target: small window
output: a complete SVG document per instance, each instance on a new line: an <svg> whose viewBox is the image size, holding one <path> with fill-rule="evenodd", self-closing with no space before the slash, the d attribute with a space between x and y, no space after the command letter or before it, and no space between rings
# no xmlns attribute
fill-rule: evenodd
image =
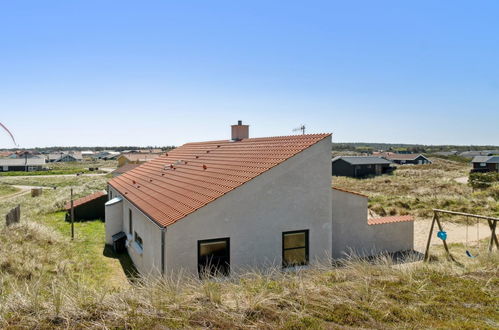
<svg viewBox="0 0 499 330"><path fill-rule="evenodd" d="M142 249L143 249L143 241L141 237L136 233L138 232L135 232L134 235L134 239L138 246Z"/></svg>
<svg viewBox="0 0 499 330"><path fill-rule="evenodd" d="M293 266L304 265L308 264L309 258L309 249L308 247L309 243L308 230L303 230L301 231L284 232L282 236L282 243L283 249L282 253L283 263L283 267L288 267Z"/></svg>
<svg viewBox="0 0 499 330"><path fill-rule="evenodd" d="M480 167L485 167L486 165L486 163L480 163Z"/></svg>
<svg viewBox="0 0 499 330"><path fill-rule="evenodd" d="M109 199L110 201L113 197L113 195L112 190L109 190Z"/></svg>
<svg viewBox="0 0 499 330"><path fill-rule="evenodd" d="M200 277L207 276L224 275L228 275L230 271L230 238L221 238L219 239L214 239L198 241L198 270Z"/></svg>
<svg viewBox="0 0 499 330"><path fill-rule="evenodd" d="M130 236L133 232L133 224L132 211L133 210L129 209L129 230Z"/></svg>

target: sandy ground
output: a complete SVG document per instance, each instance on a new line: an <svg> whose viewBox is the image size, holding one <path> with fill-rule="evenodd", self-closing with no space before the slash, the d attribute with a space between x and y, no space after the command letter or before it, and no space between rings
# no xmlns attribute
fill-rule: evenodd
<svg viewBox="0 0 499 330"><path fill-rule="evenodd" d="M414 246L415 250L424 253L431 225L431 219L425 220L418 220L414 222ZM443 222L442 225L447 233L447 243L466 243L466 227L468 226L447 222ZM468 241L471 246L476 245L477 235L477 230L476 221L470 221L470 225L468 228ZM480 221L479 228L480 239L490 237L490 229L486 221ZM438 231L438 226L435 224L431 245L442 244L440 239L436 236Z"/></svg>
<svg viewBox="0 0 499 330"><path fill-rule="evenodd" d="M11 185L21 190L12 194L0 197L0 201L4 201L15 197L29 193L32 190L30 189L36 188L49 189L46 187L33 186L17 185Z"/></svg>
<svg viewBox="0 0 499 330"><path fill-rule="evenodd" d="M465 177L459 177L454 179L454 181L459 182L457 183L467 184L468 182L468 177L464 176Z"/></svg>

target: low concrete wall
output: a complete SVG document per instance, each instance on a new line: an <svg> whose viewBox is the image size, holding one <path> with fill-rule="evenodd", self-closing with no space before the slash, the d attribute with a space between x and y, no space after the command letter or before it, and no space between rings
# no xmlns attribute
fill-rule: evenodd
<svg viewBox="0 0 499 330"><path fill-rule="evenodd" d="M372 225L368 225L367 220L368 197L358 195L333 189L332 191L333 205L333 220L332 229L333 233L332 242L332 258L345 258L347 255L354 254L361 257L372 256L385 252L394 252L412 250L414 239L414 224L412 221Z"/></svg>

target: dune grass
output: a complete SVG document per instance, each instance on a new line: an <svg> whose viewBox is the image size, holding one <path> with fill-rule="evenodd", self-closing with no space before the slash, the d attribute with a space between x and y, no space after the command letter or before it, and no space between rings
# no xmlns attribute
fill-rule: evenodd
<svg viewBox="0 0 499 330"><path fill-rule="evenodd" d="M17 188L10 185L0 183L0 197L13 194L19 191L21 190Z"/></svg>
<svg viewBox="0 0 499 330"><path fill-rule="evenodd" d="M88 269L95 267L91 251L82 255L76 244L61 234L43 225L29 222L0 230L0 244L12 248L0 250L0 327L26 327L51 328L55 327L142 328L160 326L175 328L197 327L224 328L285 328L289 329L347 327L388 328L497 328L499 324L499 299L498 254L481 253L476 259L465 258L462 246L456 245L451 248L462 264L449 263L440 254L431 264L413 263L394 265L388 257L369 262L358 259L349 259L341 268L320 265L294 273L273 269L265 273L254 271L224 279L210 279L202 281L190 275L170 276L163 279L142 277L134 282L119 288L108 285L106 277L100 277L98 271ZM99 276L95 281L86 281L86 271Z"/></svg>

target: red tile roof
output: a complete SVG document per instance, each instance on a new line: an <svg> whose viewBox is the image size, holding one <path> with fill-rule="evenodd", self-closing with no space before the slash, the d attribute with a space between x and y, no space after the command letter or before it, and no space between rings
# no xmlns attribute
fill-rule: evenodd
<svg viewBox="0 0 499 330"><path fill-rule="evenodd" d="M364 197L370 197L366 195L361 193L348 190L341 188L336 187L332 187L332 189L343 192L352 194Z"/></svg>
<svg viewBox="0 0 499 330"><path fill-rule="evenodd" d="M73 205L75 207L82 205L88 202L92 201L106 195L108 195L104 192L101 191L94 193L78 199L74 200ZM68 211L71 209L71 205L68 201L65 205L65 210Z"/></svg>
<svg viewBox="0 0 499 330"><path fill-rule="evenodd" d="M406 216L392 216L376 218L368 218L368 225L375 225L392 223L401 222L414 221L413 217L409 215L404 215Z"/></svg>
<svg viewBox="0 0 499 330"><path fill-rule="evenodd" d="M128 200L162 227L170 225L236 188L260 175L329 136L331 134L313 134L307 135L244 139L238 142L226 141L217 141L193 143L188 143L119 176L110 180L109 184Z"/></svg>

